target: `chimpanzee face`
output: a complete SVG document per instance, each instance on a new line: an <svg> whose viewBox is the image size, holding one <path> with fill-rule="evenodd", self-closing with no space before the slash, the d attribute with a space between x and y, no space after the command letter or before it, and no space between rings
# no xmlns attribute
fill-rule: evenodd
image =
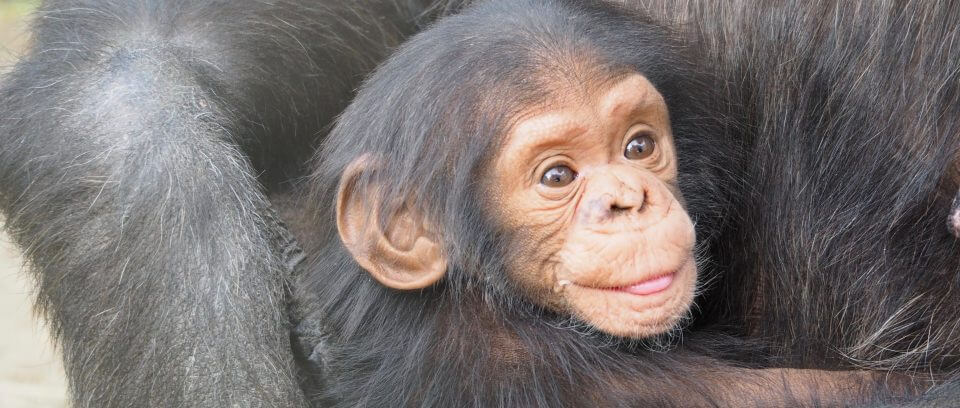
<svg viewBox="0 0 960 408"><path fill-rule="evenodd" d="M487 204L493 222L516 238L505 264L508 276L531 302L574 316L611 335L642 338L668 331L689 311L698 277L693 251L696 234L678 194L676 157L665 99L645 77L635 73L593 86L570 83L553 87L551 104L520 115L502 138L502 146L482 175L484 187L493 196ZM402 290L421 289L445 277L449 260L443 250L445 239L435 220L412 205L401 207L384 226L370 220L378 219L377 205L384 199L377 183L359 188L356 179L382 165L383 157L363 156L344 171L337 203L338 228L343 242L359 265L385 286Z"/></svg>
<svg viewBox="0 0 960 408"><path fill-rule="evenodd" d="M698 274L693 252L695 237L693 225L685 210L677 188L677 160L664 98L645 77L633 73L599 90L578 93L577 87L568 87L546 108L520 118L507 136L503 148L491 169L494 195L504 227L517 233L516 251L509 264L510 275L530 297L542 305L576 316L606 333L629 337L646 337L668 331L689 311Z"/></svg>

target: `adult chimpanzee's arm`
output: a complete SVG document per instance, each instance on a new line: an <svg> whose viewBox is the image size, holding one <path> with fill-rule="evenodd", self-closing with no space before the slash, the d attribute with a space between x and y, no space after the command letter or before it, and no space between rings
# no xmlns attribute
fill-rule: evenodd
<svg viewBox="0 0 960 408"><path fill-rule="evenodd" d="M35 45L0 87L0 206L12 236L24 250L39 281L39 306L47 313L62 347L76 406L303 406L307 404L294 374L286 314L286 280L262 183L272 187L297 174L314 137L347 100L360 77L413 27L411 6L389 1L208 1L50 0L43 6L34 30Z"/></svg>

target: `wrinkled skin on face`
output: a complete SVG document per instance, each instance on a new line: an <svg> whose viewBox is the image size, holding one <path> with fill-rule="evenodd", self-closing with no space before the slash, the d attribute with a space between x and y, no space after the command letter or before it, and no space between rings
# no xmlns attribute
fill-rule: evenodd
<svg viewBox="0 0 960 408"><path fill-rule="evenodd" d="M506 136L503 150L491 167L493 191L505 229L518 232L518 255L509 263L511 277L535 302L560 312L572 314L606 333L619 336L641 338L670 331L690 309L697 281L697 268L693 253L695 240L694 227L683 206L677 186L677 163L666 103L653 85L643 75L631 74L591 91L566 86L548 107L523 116Z"/></svg>

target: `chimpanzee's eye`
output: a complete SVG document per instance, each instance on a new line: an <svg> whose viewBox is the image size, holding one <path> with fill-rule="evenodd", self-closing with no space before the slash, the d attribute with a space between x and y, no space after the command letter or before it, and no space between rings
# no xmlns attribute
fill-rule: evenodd
<svg viewBox="0 0 960 408"><path fill-rule="evenodd" d="M648 133L639 133L630 140L625 149L624 155L627 159L634 160L640 160L651 156L655 150L656 146L655 142Z"/></svg>
<svg viewBox="0 0 960 408"><path fill-rule="evenodd" d="M542 177L540 182L545 186L555 188L563 187L568 185L573 182L576 177L576 173L570 168L563 165L550 168L546 171Z"/></svg>

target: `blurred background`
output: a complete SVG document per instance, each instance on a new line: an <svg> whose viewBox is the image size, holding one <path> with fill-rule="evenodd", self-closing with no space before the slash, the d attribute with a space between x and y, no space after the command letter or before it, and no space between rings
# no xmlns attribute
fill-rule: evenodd
<svg viewBox="0 0 960 408"><path fill-rule="evenodd" d="M32 310L33 287L31 278L25 273L23 261L7 236L0 231L0 408L30 408L67 407L66 387L59 355L50 340L44 323ZM27 29L32 12L36 6L37 0L0 0L0 81L3 81L3 74L11 69L20 54L29 42Z"/></svg>

